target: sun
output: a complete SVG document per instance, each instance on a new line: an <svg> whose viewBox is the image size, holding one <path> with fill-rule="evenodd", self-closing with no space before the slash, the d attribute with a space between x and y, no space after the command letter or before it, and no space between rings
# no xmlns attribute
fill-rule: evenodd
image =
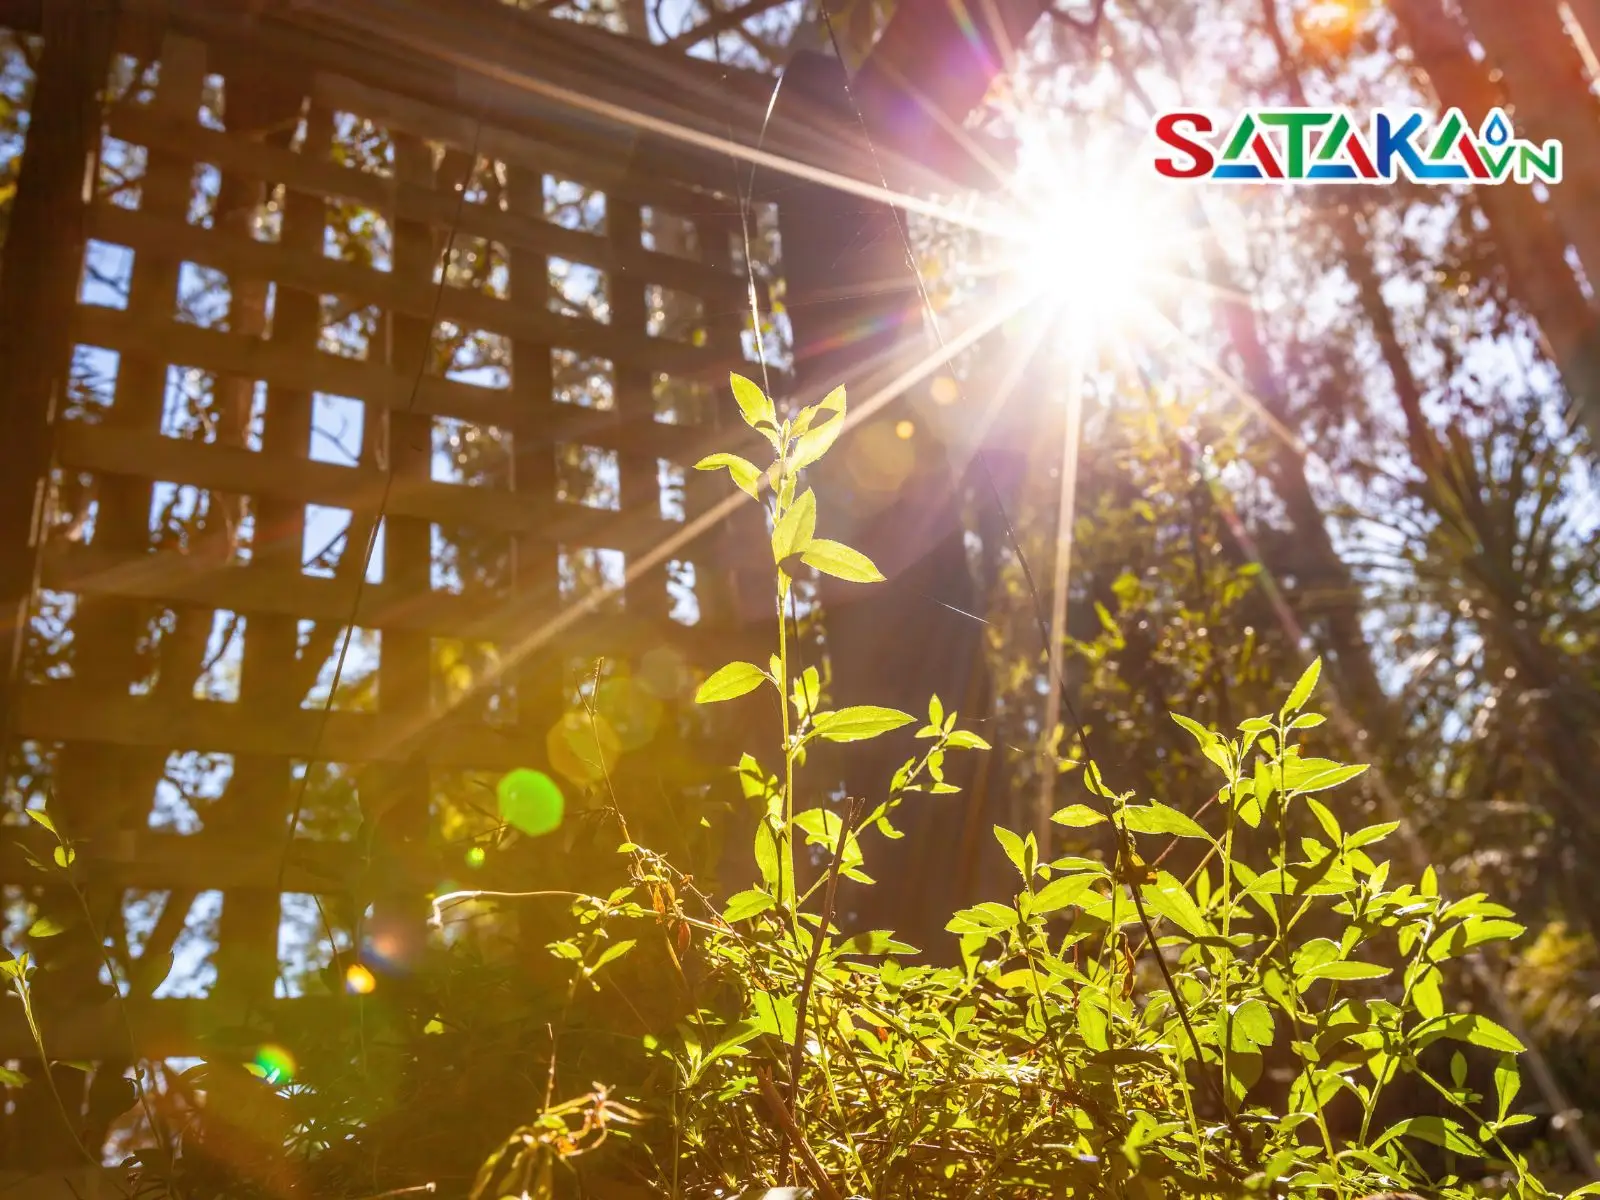
<svg viewBox="0 0 1600 1200"><path fill-rule="evenodd" d="M999 266L1029 298L1029 307L1047 312L1079 343L1102 350L1114 339L1137 339L1144 329L1160 324L1153 319L1182 280L1185 244L1191 237L1182 200L1170 183L1142 173L1124 159L1041 135L1021 140L1017 172L1004 203L1009 210Z"/></svg>

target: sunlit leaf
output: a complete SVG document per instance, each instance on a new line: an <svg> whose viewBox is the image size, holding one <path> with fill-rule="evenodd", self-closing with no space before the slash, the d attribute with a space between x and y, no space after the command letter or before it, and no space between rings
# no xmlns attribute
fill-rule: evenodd
<svg viewBox="0 0 1600 1200"><path fill-rule="evenodd" d="M952 748L963 749L990 750L991 746L986 740L974 732L961 730L953 730L946 739L946 745Z"/></svg>
<svg viewBox="0 0 1600 1200"><path fill-rule="evenodd" d="M736 486L753 498L759 498L759 485L763 472L753 464L740 456L725 452L719 452L701 459L695 465L696 470L705 470L727 469Z"/></svg>
<svg viewBox="0 0 1600 1200"><path fill-rule="evenodd" d="M1082 874L1058 877L1037 891L1029 902L1030 911L1040 915L1051 913L1078 904L1092 889L1099 876L1092 874Z"/></svg>
<svg viewBox="0 0 1600 1200"><path fill-rule="evenodd" d="M843 428L846 405L846 390L842 385L829 393L816 407L822 420L821 424L814 423L797 439L794 451L790 459L790 466L796 470L809 466L821 458L835 442Z"/></svg>
<svg viewBox="0 0 1600 1200"><path fill-rule="evenodd" d="M730 923L745 920L776 907L776 902L769 893L756 889L748 889L737 893L730 898L723 914L723 918Z"/></svg>
<svg viewBox="0 0 1600 1200"><path fill-rule="evenodd" d="M1343 981L1373 979L1384 977L1390 973L1390 968L1377 964L1347 960L1338 960L1312 966L1299 972L1299 977L1302 981L1321 980L1339 980Z"/></svg>
<svg viewBox="0 0 1600 1200"><path fill-rule="evenodd" d="M812 543L817 514L815 493L810 489L806 489L787 510L775 526L771 539L774 561L779 563L796 554L802 554Z"/></svg>
<svg viewBox="0 0 1600 1200"><path fill-rule="evenodd" d="M706 704L724 701L747 694L769 678L766 673L754 665L746 662L738 661L728 664L714 672L697 690L695 698L697 703Z"/></svg>
<svg viewBox="0 0 1600 1200"><path fill-rule="evenodd" d="M1053 813L1051 819L1055 823L1074 828L1083 828L1107 821L1103 813L1087 805L1081 804L1073 804Z"/></svg>
<svg viewBox="0 0 1600 1200"><path fill-rule="evenodd" d="M851 742L870 739L908 724L914 720L910 715L895 709L879 706L864 705L849 707L817 716L816 727L819 736L831 742Z"/></svg>
<svg viewBox="0 0 1600 1200"><path fill-rule="evenodd" d="M820 572L849 582L870 583L882 581L884 577L868 557L848 546L834 540L813 538L802 552L802 561Z"/></svg>
<svg viewBox="0 0 1600 1200"><path fill-rule="evenodd" d="M1430 1115L1404 1119L1393 1124L1377 1139L1376 1146L1380 1146L1398 1137L1414 1137L1454 1152L1480 1157L1483 1149L1458 1123L1448 1118Z"/></svg>
<svg viewBox="0 0 1600 1200"><path fill-rule="evenodd" d="M1310 697L1319 680L1322 664L1320 656L1308 666L1292 689L1280 712L1280 719L1299 711Z"/></svg>
<svg viewBox="0 0 1600 1200"><path fill-rule="evenodd" d="M755 382L736 373L730 373L730 383L745 423L761 432L776 431L776 415L773 403Z"/></svg>
<svg viewBox="0 0 1600 1200"><path fill-rule="evenodd" d="M1192 818L1176 809L1158 802L1143 806L1126 806L1119 814L1125 827L1132 832L1150 834L1170 834L1181 837L1208 838L1206 831Z"/></svg>

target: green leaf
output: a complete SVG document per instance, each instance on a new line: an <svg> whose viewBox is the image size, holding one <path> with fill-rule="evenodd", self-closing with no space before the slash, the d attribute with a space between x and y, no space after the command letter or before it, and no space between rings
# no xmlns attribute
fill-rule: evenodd
<svg viewBox="0 0 1600 1200"><path fill-rule="evenodd" d="M1301 981L1320 980L1359 980L1380 978L1390 973L1390 968L1377 964L1346 960L1337 960L1311 966L1299 972L1298 977Z"/></svg>
<svg viewBox="0 0 1600 1200"><path fill-rule="evenodd" d="M752 996L753 1012L752 1023L763 1033L776 1036L786 1043L791 1043L794 1038L797 1024L796 997L792 994L776 996L763 991L755 991Z"/></svg>
<svg viewBox="0 0 1600 1200"><path fill-rule="evenodd" d="M1419 1049L1443 1037L1509 1054L1517 1054L1525 1051L1525 1046L1505 1028L1479 1013L1458 1013L1448 1015L1418 1031L1417 1040Z"/></svg>
<svg viewBox="0 0 1600 1200"><path fill-rule="evenodd" d="M593 974L609 963L618 959L630 951L636 944L636 939L625 939L612 944L591 964L586 969L586 974Z"/></svg>
<svg viewBox="0 0 1600 1200"><path fill-rule="evenodd" d="M724 701L747 694L770 677L758 667L747 662L737 661L728 664L713 673L697 690L695 698L697 703L706 704Z"/></svg>
<svg viewBox="0 0 1600 1200"><path fill-rule="evenodd" d="M1402 1120L1389 1127L1375 1143L1374 1148L1381 1146L1389 1141L1401 1136L1414 1137L1454 1152L1481 1157L1483 1150L1456 1121L1437 1116L1421 1116Z"/></svg>
<svg viewBox="0 0 1600 1200"><path fill-rule="evenodd" d="M33 922L28 929L27 934L28 938L46 938L58 935L66 931L67 925L49 917L41 917Z"/></svg>
<svg viewBox="0 0 1600 1200"><path fill-rule="evenodd" d="M1270 1008L1260 999L1250 999L1237 1006L1232 1013L1233 1030L1255 1046L1265 1047L1270 1045L1274 1039L1275 1029L1274 1019Z"/></svg>
<svg viewBox="0 0 1600 1200"><path fill-rule="evenodd" d="M832 712L818 715L815 726L817 732L823 739L834 742L852 742L870 739L908 724L914 720L911 716L896 709L880 706L863 705L849 707Z"/></svg>
<svg viewBox="0 0 1600 1200"><path fill-rule="evenodd" d="M769 893L756 889L748 889L735 894L730 898L723 914L723 919L730 923L745 920L776 907L776 902Z"/></svg>
<svg viewBox="0 0 1600 1200"><path fill-rule="evenodd" d="M1319 679L1322 664L1320 656L1310 664L1294 686L1280 712L1280 719L1287 717L1291 713L1298 712L1310 697Z"/></svg>
<svg viewBox="0 0 1600 1200"><path fill-rule="evenodd" d="M22 1073L7 1067L0 1066L0 1086L15 1087L25 1086L29 1081Z"/></svg>
<svg viewBox="0 0 1600 1200"><path fill-rule="evenodd" d="M779 856L776 838L770 820L763 817L756 832L754 844L754 855L764 883L769 888L776 888L779 877Z"/></svg>
<svg viewBox="0 0 1600 1200"><path fill-rule="evenodd" d="M1425 1018L1434 1018L1443 1015L1444 1010L1442 990L1442 973L1437 967L1429 966L1418 974L1411 988L1412 1001L1420 1015Z"/></svg>
<svg viewBox="0 0 1600 1200"><path fill-rule="evenodd" d="M799 470L819 460L835 442L843 428L846 405L846 389L842 386L833 390L815 407L823 419L821 424L810 427L797 440L789 464L792 470Z"/></svg>
<svg viewBox="0 0 1600 1200"><path fill-rule="evenodd" d="M1156 834L1164 833L1182 837L1209 838L1205 830L1190 817L1176 809L1158 802L1145 806L1127 806L1121 810L1122 822L1129 831L1137 833Z"/></svg>
<svg viewBox="0 0 1600 1200"><path fill-rule="evenodd" d="M856 934L844 941L838 948L838 952L842 954L880 955L917 953L915 947L895 940L889 931L875 930Z"/></svg>
<svg viewBox="0 0 1600 1200"><path fill-rule="evenodd" d="M1399 828L1400 821L1393 821L1365 827L1350 835L1346 843L1346 849L1352 849L1357 848L1383 840Z"/></svg>
<svg viewBox="0 0 1600 1200"><path fill-rule="evenodd" d="M1015 832L997 824L994 828L994 834L1009 860L1024 879L1028 877L1027 854L1024 839Z"/></svg>
<svg viewBox="0 0 1600 1200"><path fill-rule="evenodd" d="M983 738L974 732L961 730L955 730L949 734L946 740L946 745L952 748L982 750L987 751L991 749L990 744Z"/></svg>
<svg viewBox="0 0 1600 1200"><path fill-rule="evenodd" d="M44 809L30 809L25 810L26 816L43 827L51 833L59 837L59 833L52 819Z"/></svg>
<svg viewBox="0 0 1600 1200"><path fill-rule="evenodd" d="M816 498L813 490L807 489L790 505L776 525L772 535L772 546L775 563L781 564L793 555L802 554L811 545L816 523Z"/></svg>
<svg viewBox="0 0 1600 1200"><path fill-rule="evenodd" d="M732 390L746 424L761 432L776 431L776 413L773 403L756 383L736 373L729 373Z"/></svg>
<svg viewBox="0 0 1600 1200"><path fill-rule="evenodd" d="M991 934L1015 928L1019 920L1016 910L1008 906L990 900L956 912L946 926L947 931L959 934L977 933L982 934Z"/></svg>
<svg viewBox="0 0 1600 1200"><path fill-rule="evenodd" d="M827 575L854 583L870 583L883 581L884 577L868 557L842 543L828 539L814 539L809 542L801 556L804 563Z"/></svg>
<svg viewBox="0 0 1600 1200"><path fill-rule="evenodd" d="M68 868L75 862L76 856L75 850L65 845L59 845L54 848L52 856L57 866L63 868Z"/></svg>
<svg viewBox="0 0 1600 1200"><path fill-rule="evenodd" d="M1109 1023L1103 996L1099 992L1086 988L1080 993L1077 1006L1078 1030L1085 1043L1091 1050L1102 1051L1109 1049L1108 1031Z"/></svg>
<svg viewBox="0 0 1600 1200"><path fill-rule="evenodd" d="M1189 732L1199 746L1203 750L1220 739L1217 735L1189 717L1176 713L1170 713L1173 721Z"/></svg>
<svg viewBox="0 0 1600 1200"><path fill-rule="evenodd" d="M1055 823L1074 828L1085 828L1108 820L1104 814L1088 805L1074 804L1053 813L1051 819Z"/></svg>
<svg viewBox="0 0 1600 1200"><path fill-rule="evenodd" d="M1521 1082L1514 1056L1504 1054L1497 1062L1494 1073L1499 1119L1504 1121L1520 1089Z"/></svg>
<svg viewBox="0 0 1600 1200"><path fill-rule="evenodd" d="M1284 790L1303 794L1326 790L1363 774L1369 767L1364 764L1346 766L1321 759L1303 760L1290 759L1284 766Z"/></svg>
<svg viewBox="0 0 1600 1200"><path fill-rule="evenodd" d="M1141 892L1149 909L1171 921L1186 933L1197 938L1210 937L1216 932L1208 923L1186 888L1170 873L1163 871L1158 874L1156 884L1141 885Z"/></svg>
<svg viewBox="0 0 1600 1200"><path fill-rule="evenodd" d="M573 942L569 940L561 940L548 944L546 948L555 956L566 961L581 961L583 956L580 948Z"/></svg>
<svg viewBox="0 0 1600 1200"><path fill-rule="evenodd" d="M763 474L762 470L740 456L724 452L719 452L703 458L695 464L695 469L705 471L727 468L736 486L753 498L759 498L760 484Z"/></svg>
<svg viewBox="0 0 1600 1200"><path fill-rule="evenodd" d="M1030 910L1037 915L1049 914L1075 905L1088 894L1099 877L1095 874L1079 874L1059 877L1047 884L1033 895L1029 903Z"/></svg>

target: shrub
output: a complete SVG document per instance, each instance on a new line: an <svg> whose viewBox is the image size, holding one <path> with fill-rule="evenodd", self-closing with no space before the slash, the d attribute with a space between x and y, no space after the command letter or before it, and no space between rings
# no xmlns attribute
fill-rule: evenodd
<svg viewBox="0 0 1600 1200"><path fill-rule="evenodd" d="M957 911L949 921L959 961L931 966L887 930L841 930L834 906L842 878L868 884L868 841L893 840L896 808L954 788L944 777L947 758L989 748L934 696L924 717L868 704L831 707L815 668L795 671L783 611L803 567L865 585L882 578L863 554L818 535L818 500L801 473L826 453L846 426L843 389L785 421L753 382L732 378L742 418L772 445L766 468L729 453L703 459L770 512L777 650L768 663L730 662L699 687L701 704L778 700L782 740L763 758L747 752L736 769L744 795L759 810L752 885L716 906L660 855L625 841L632 886L574 905L587 933L551 946L586 981L649 935L663 938L684 1017L644 1042L660 1069L628 1109L602 1091L547 1113L512 1139L479 1180L479 1196L550 1195L565 1163L628 1121L642 1168L671 1196L717 1197L795 1188L818 1197L1002 1197L1322 1194L1345 1198L1422 1186L1442 1195L1548 1195L1507 1137L1532 1117L1517 1113L1519 1041L1481 1013L1451 1011L1442 991L1448 961L1523 932L1508 910L1479 895L1452 902L1440 896L1434 873L1400 882L1380 850L1394 823L1344 829L1337 789L1364 771L1306 751L1323 717L1310 709L1320 669L1313 663L1276 713L1252 717L1225 734L1175 715L1217 771L1217 790L1194 812L1117 790L1090 761L1079 774L1085 795L1053 815L1055 823L1103 839L1108 854L1056 856L1030 835L993 831L1017 875L1014 895ZM801 786L808 758L823 743L906 736L911 750L879 796L823 799L827 786ZM1432 1111L1395 1115L1392 1101L1421 1094Z"/></svg>

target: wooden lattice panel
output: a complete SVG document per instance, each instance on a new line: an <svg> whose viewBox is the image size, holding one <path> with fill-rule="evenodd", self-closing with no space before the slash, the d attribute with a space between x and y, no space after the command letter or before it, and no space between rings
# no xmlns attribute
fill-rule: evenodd
<svg viewBox="0 0 1600 1200"><path fill-rule="evenodd" d="M297 993L279 968L287 899L334 891L360 868L358 840L290 826L306 772L348 771L365 819L382 812L385 834L426 878L430 803L444 775L545 765L545 732L566 708L569 665L598 656L625 662L668 646L686 668L709 666L723 614L707 543L680 548L551 640L538 636L547 622L676 535L725 489L688 468L717 441L708 424L728 369L742 361L752 279L735 262L740 203L699 180L640 170L618 144L598 142L593 153L306 66L244 63L187 34L165 33L155 62L118 61L76 326L77 386L56 420L57 516L39 562L41 594L70 631L70 652L52 664L31 663L12 707L13 735L51 767L51 804L83 841L83 874L119 935L127 917L124 888L167 894L141 930L128 1002L138 1056L194 1054L206 1032ZM54 1056L87 1059L127 1053L121 1013L105 1009L53 1020ZM13 886L39 885L17 852L0 852L0 875ZM217 944L204 968L182 958L198 927ZM7 1026L3 1058L27 1055L26 1037ZM472 670L468 693L440 664L461 661ZM173 993L166 981L185 970L202 983Z"/></svg>

